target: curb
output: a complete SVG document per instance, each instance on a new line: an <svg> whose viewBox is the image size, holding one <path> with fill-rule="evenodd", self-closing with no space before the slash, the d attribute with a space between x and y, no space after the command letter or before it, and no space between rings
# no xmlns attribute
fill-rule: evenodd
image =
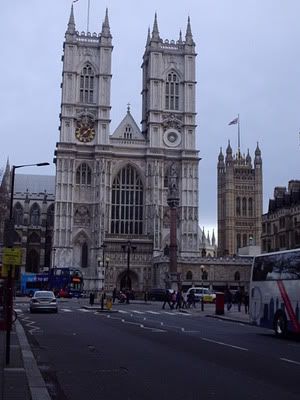
<svg viewBox="0 0 300 400"><path fill-rule="evenodd" d="M15 324L22 355L24 366L25 371L32 400L51 400L50 396L43 378L38 367L30 346L27 339L24 329L18 319Z"/></svg>
<svg viewBox="0 0 300 400"><path fill-rule="evenodd" d="M81 308L88 310L104 313L116 313L119 311L117 310L113 310L103 309L103 311L99 305L99 307L97 306L82 306Z"/></svg>
<svg viewBox="0 0 300 400"><path fill-rule="evenodd" d="M248 325L252 325L249 321L245 321L240 319L236 319L224 316L212 315L207 314L205 317L217 319L219 319L231 322L240 323Z"/></svg>

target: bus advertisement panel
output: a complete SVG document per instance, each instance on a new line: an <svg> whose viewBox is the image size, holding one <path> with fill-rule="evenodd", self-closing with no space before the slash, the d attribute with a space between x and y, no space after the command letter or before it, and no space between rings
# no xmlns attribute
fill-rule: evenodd
<svg viewBox="0 0 300 400"><path fill-rule="evenodd" d="M250 319L252 323L263 327L272 328L278 336L284 336L289 332L300 334L300 249L263 254L255 257L253 262L250 286Z"/></svg>
<svg viewBox="0 0 300 400"><path fill-rule="evenodd" d="M33 295L36 290L52 290L56 296L65 297L79 297L82 295L83 287L83 277L81 271L77 269L73 268L56 268L51 269L48 273L25 273L21 274L21 293L24 295Z"/></svg>

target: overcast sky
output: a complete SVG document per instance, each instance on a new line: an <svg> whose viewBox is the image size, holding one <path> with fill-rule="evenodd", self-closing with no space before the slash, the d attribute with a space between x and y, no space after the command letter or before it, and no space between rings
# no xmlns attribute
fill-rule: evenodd
<svg viewBox="0 0 300 400"><path fill-rule="evenodd" d="M264 212L267 212L268 199L273 196L274 186L286 186L289 179L300 179L299 115L300 99L300 0L150 0L90 0L90 31L100 33L106 7L108 7L113 44L112 115L111 132L115 129L126 112L126 104L130 101L132 114L139 124L141 117L141 66L148 26L152 27L155 10L157 12L160 35L163 39L178 39L180 28L185 35L187 19L190 15L193 36L196 43L197 59L197 144L202 160L200 164L200 225L209 228L217 225L216 194L216 165L220 146L225 150L229 138L235 151L237 147L237 128L227 124L239 114L241 122L241 148L244 153L249 148L252 157L258 140L262 152L264 185ZM48 161L52 163L55 144L58 140L58 131L61 93L62 47L72 0L10 0L1 2L0 24L1 56L0 91L1 119L1 140L0 167L5 165L8 156L12 165ZM73 5L77 31L87 31L87 0L80 0ZM22 170L23 173L36 173L55 174L54 165L47 167Z"/></svg>

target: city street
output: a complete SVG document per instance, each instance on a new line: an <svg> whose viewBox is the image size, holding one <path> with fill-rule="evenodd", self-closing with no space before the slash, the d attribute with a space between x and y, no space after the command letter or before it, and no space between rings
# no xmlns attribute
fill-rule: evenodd
<svg viewBox="0 0 300 400"><path fill-rule="evenodd" d="M58 314L30 314L26 302L19 302L15 306L52 399L73 400L85 398L90 399L168 399L246 399L298 399L300 390L299 376L300 368L300 341L295 339L281 340L274 337L273 332L248 325L206 317L205 311L188 314L169 309L161 310L161 303L144 304L116 305L112 308L119 311L109 314L81 308L83 301L87 305L87 300L60 300L60 309Z"/></svg>

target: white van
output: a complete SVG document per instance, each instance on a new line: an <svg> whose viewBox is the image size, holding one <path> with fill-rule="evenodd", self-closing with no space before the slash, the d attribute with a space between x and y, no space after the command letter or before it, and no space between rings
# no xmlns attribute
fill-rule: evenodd
<svg viewBox="0 0 300 400"><path fill-rule="evenodd" d="M189 288L186 294L187 298L190 293L194 293L195 295L195 301L200 301L203 296L203 301L206 303L214 303L217 295L208 288L200 287L192 287L190 288Z"/></svg>

